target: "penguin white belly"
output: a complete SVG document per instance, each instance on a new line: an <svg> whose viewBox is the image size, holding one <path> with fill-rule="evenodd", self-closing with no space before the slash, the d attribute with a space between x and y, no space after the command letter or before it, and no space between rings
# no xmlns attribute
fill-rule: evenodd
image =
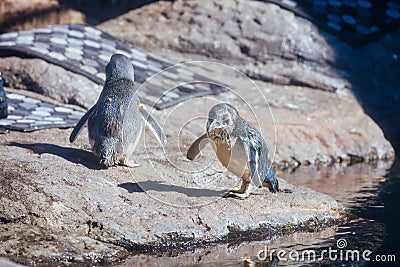
<svg viewBox="0 0 400 267"><path fill-rule="evenodd" d="M240 142L235 142L232 148L226 143L211 142L219 160L222 164L225 167L231 172L236 175L242 178L247 178L249 175L246 152L244 148L243 144L239 143Z"/></svg>
<svg viewBox="0 0 400 267"><path fill-rule="evenodd" d="M142 133L143 127L141 123L141 121L139 121L140 125L136 135L136 140L135 138L134 142L127 142L125 145L123 154L126 156L126 159L129 159L132 155L135 150L136 147L139 142L140 138Z"/></svg>

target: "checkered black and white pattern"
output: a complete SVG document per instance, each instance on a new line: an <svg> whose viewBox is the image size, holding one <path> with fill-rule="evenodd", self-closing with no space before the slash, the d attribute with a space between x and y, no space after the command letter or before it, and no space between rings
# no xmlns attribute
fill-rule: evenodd
<svg viewBox="0 0 400 267"><path fill-rule="evenodd" d="M61 66L68 70L82 75L97 83L103 85L105 78L105 67L113 54L118 53L124 54L131 59L135 72L135 81L138 86L148 80L147 84L140 89L138 94L142 102L149 105L153 105L159 110L176 104L187 99L226 91L224 87L209 83L210 79L203 77L184 67L177 67L171 68L157 76L149 79L152 75L170 66L168 63L158 60L141 50L134 48L118 39L92 26L73 24L66 25L57 25L24 31L7 33L0 35L0 50L13 51L27 55L37 57Z"/></svg>
<svg viewBox="0 0 400 267"><path fill-rule="evenodd" d="M322 28L336 35L352 45L361 45L373 40L377 37L393 29L397 29L400 21L400 0L262 0L265 2L270 2L278 5L312 21Z"/></svg>
<svg viewBox="0 0 400 267"><path fill-rule="evenodd" d="M0 119L0 128L11 130L24 131L33 131L48 128L63 128L74 127L84 113L70 108L54 105L53 104L30 97L14 93L7 93L8 109L8 117L4 119Z"/></svg>

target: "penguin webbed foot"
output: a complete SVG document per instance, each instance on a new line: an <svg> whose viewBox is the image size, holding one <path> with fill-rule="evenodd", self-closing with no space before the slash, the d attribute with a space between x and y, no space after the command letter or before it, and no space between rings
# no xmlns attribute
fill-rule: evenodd
<svg viewBox="0 0 400 267"><path fill-rule="evenodd" d="M269 182L263 182L262 185L262 187L268 188L270 192L275 193L280 192L279 188L276 187L276 188Z"/></svg>
<svg viewBox="0 0 400 267"><path fill-rule="evenodd" d="M240 192L240 190L231 190L223 197L230 197L237 198L243 200L249 197L250 193L251 192Z"/></svg>
<svg viewBox="0 0 400 267"><path fill-rule="evenodd" d="M138 164L133 160L120 159L119 164L120 166L124 166L130 168L136 168L141 166L142 165Z"/></svg>
<svg viewBox="0 0 400 267"><path fill-rule="evenodd" d="M111 161L104 158L102 159L100 159L99 164L100 165L102 169L108 169L108 168L113 166L114 165Z"/></svg>
<svg viewBox="0 0 400 267"><path fill-rule="evenodd" d="M248 182L242 182L242 184L239 190L231 190L224 196L229 197L233 197L238 198L243 200L244 199L250 196L251 190L251 184Z"/></svg>

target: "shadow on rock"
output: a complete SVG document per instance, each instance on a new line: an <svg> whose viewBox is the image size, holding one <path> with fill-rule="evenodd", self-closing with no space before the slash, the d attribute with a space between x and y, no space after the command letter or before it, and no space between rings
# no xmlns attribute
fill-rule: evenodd
<svg viewBox="0 0 400 267"><path fill-rule="evenodd" d="M98 170L102 168L96 163L95 156L91 152L79 149L67 147L62 147L57 145L44 143L37 143L29 144L13 142L9 142L8 146L14 146L23 148L31 150L33 153L41 155L45 153L55 155L76 164L81 164L88 168Z"/></svg>
<svg viewBox="0 0 400 267"><path fill-rule="evenodd" d="M118 186L125 189L130 193L134 193L145 192L149 190L152 190L160 192L175 192L184 194L190 197L200 197L223 196L228 192L223 190L220 191L207 189L197 188L190 188L173 185L164 184L160 182L156 181L152 181L148 180L149 181L145 181L137 183L129 183L131 182L119 184Z"/></svg>
<svg viewBox="0 0 400 267"><path fill-rule="evenodd" d="M136 0L138 1L122 0L117 1L109 0L97 0L93 1L81 0L59 0L59 3L68 8L76 9L85 14L88 24L97 24L104 21L117 17L129 11L150 3L155 2L154 0ZM104 12L105 9L108 12Z"/></svg>

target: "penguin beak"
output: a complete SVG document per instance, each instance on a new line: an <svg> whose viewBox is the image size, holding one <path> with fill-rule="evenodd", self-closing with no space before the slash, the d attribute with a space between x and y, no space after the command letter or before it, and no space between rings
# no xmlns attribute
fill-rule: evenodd
<svg viewBox="0 0 400 267"><path fill-rule="evenodd" d="M215 129L220 128L224 128L223 124L219 122L216 120L209 120L207 124L207 132L209 132Z"/></svg>

